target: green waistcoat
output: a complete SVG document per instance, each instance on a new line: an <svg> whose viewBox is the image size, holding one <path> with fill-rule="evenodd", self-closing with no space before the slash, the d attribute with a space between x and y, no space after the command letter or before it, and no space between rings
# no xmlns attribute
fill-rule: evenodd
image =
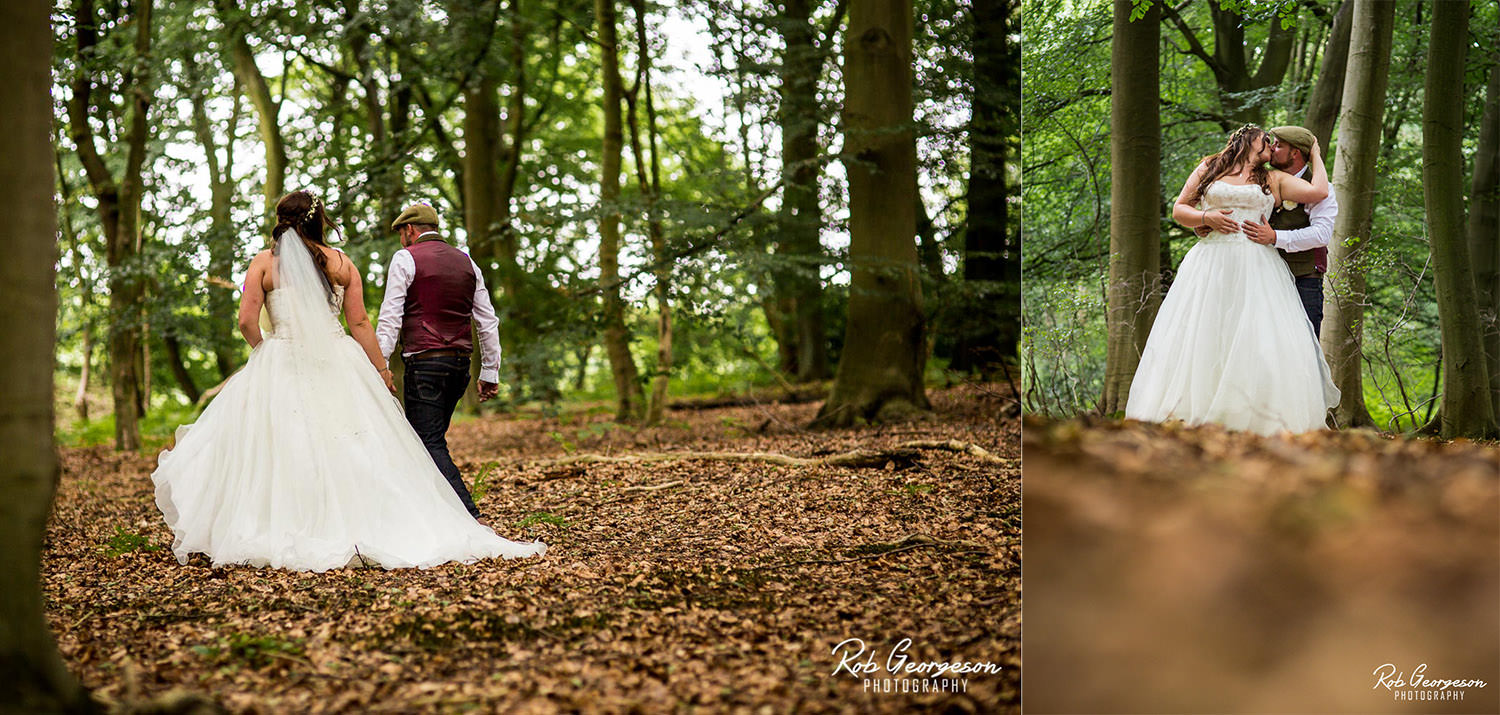
<svg viewBox="0 0 1500 715"><path fill-rule="evenodd" d="M1279 205L1274 209L1268 224L1275 230L1290 230L1310 227L1310 215L1305 204L1297 204L1293 209L1286 209ZM1277 249L1295 277L1317 275L1316 264L1316 249L1289 253L1283 250Z"/></svg>

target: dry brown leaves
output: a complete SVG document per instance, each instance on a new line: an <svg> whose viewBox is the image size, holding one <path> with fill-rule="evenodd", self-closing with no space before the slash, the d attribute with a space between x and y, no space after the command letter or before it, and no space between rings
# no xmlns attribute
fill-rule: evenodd
<svg viewBox="0 0 1500 715"><path fill-rule="evenodd" d="M1218 429L1096 420L1060 422L1029 418L1025 425L1027 642L1027 711L1284 712L1500 712L1500 459L1494 445L1391 438L1360 431L1265 438ZM1375 682L1374 670L1388 662L1408 673L1425 662L1428 678L1479 678L1491 685L1467 691L1464 701L1401 700Z"/></svg>
<svg viewBox="0 0 1500 715"><path fill-rule="evenodd" d="M449 439L467 478L488 471L481 508L500 534L516 539L541 538L551 545L545 559L455 564L424 571L343 570L320 574L176 564L149 486L155 459L96 450L68 451L47 540L43 572L50 619L65 658L87 685L109 701L137 701L181 688L210 694L234 712L559 711L903 711L919 708L989 711L1017 709L1020 672L1020 482L1017 462L1000 468L959 452L929 451L907 469L788 468L757 463L685 462L577 465L559 469L529 463L574 453L624 454L687 451L777 452L804 457L920 439L957 439L1013 460L1019 457L1019 423L999 415L1010 402L983 384L933 392L934 414L907 424L832 432L803 432L817 405L766 405L671 414L667 426L645 429L615 427L604 413L486 418L454 426ZM910 661L990 661L1005 666L1001 675L969 675L966 693L872 693L847 673L833 676L835 643L858 637L884 656L901 638L911 638Z"/></svg>

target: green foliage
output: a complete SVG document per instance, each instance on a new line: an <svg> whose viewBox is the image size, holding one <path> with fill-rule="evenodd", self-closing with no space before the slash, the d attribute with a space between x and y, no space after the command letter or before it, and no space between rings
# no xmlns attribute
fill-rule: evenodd
<svg viewBox="0 0 1500 715"><path fill-rule="evenodd" d="M165 398L154 405L140 422L143 454L153 454L163 448L172 440L177 428L196 419L197 412L196 407ZM68 447L93 447L113 444L114 434L114 415L105 411L101 416L85 421L60 419L54 436L59 446Z"/></svg>
<svg viewBox="0 0 1500 715"><path fill-rule="evenodd" d="M545 523L560 527L565 528L569 525L568 521L562 517L545 512L533 512L516 523L517 528L524 528L532 526L539 523Z"/></svg>
<svg viewBox="0 0 1500 715"><path fill-rule="evenodd" d="M129 531L121 526L116 526L114 533L101 548L106 557L114 558L127 553L140 552L152 552L162 550L162 546L151 543L149 538L145 535Z"/></svg>
<svg viewBox="0 0 1500 715"><path fill-rule="evenodd" d="M491 480L499 466L499 463L495 461L489 461L484 464L474 478L470 488L470 493L472 498L476 503L483 499L488 492L491 486Z"/></svg>
<svg viewBox="0 0 1500 715"><path fill-rule="evenodd" d="M286 660L305 661L305 638L284 638L273 635L258 635L234 631L208 644L200 644L190 647L190 651L197 655L223 667L234 667L243 666L257 671L277 662Z"/></svg>

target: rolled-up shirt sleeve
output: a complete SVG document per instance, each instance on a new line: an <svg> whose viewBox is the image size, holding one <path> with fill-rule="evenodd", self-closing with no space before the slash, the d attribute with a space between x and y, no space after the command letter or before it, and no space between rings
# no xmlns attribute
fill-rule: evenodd
<svg viewBox="0 0 1500 715"><path fill-rule="evenodd" d="M498 332L499 322L480 268L471 260L476 280L473 310L473 318L477 326L480 345L481 357L479 380L484 382L499 383L498 370L501 349Z"/></svg>
<svg viewBox="0 0 1500 715"><path fill-rule="evenodd" d="M1299 252L1327 246L1331 241L1335 220L1339 210L1338 203L1331 186L1328 196L1321 201L1309 207L1310 226L1303 228L1276 231L1276 248L1289 252Z"/></svg>
<svg viewBox="0 0 1500 715"><path fill-rule="evenodd" d="M377 342L383 357L388 360L399 338L401 325L405 309L405 297L415 274L415 265L410 253L402 248L394 254L387 269L385 291L378 315L376 333Z"/></svg>

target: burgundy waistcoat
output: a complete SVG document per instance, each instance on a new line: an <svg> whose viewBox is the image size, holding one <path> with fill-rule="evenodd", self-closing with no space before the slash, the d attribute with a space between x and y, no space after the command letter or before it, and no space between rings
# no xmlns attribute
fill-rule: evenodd
<svg viewBox="0 0 1500 715"><path fill-rule="evenodd" d="M439 349L472 350L471 322L476 281L469 255L441 240L426 240L414 244L407 248L415 263L415 274L406 294L402 326L403 352L420 352Z"/></svg>

